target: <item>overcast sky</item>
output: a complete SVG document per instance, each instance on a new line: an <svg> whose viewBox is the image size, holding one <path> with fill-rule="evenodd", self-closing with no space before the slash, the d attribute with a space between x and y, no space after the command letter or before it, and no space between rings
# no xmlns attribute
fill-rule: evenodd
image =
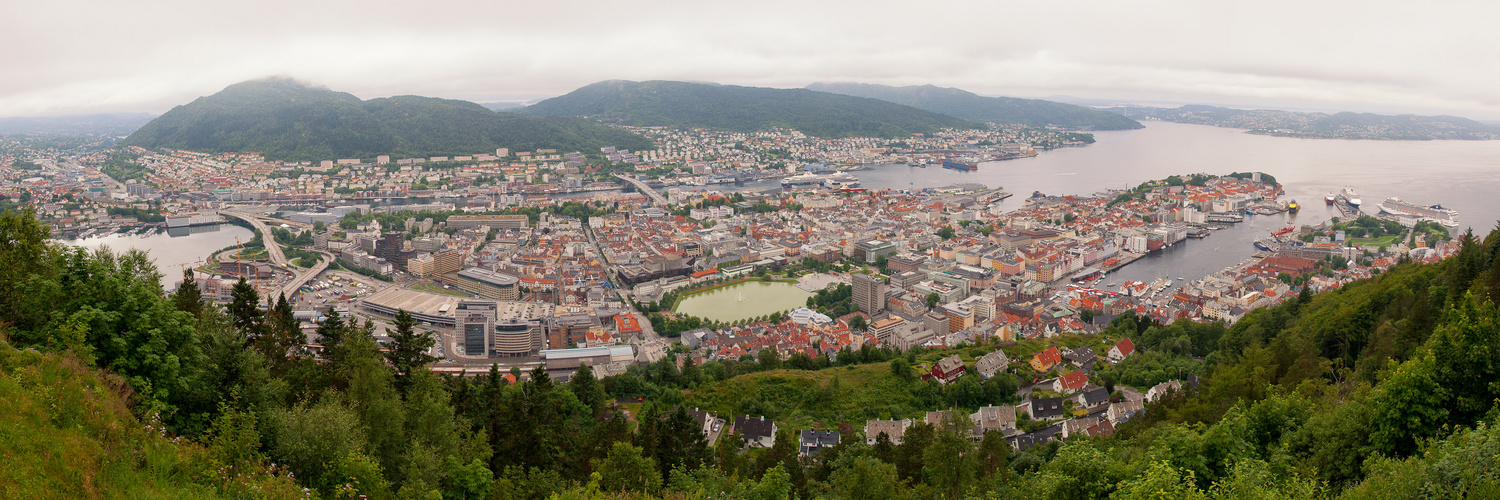
<svg viewBox="0 0 1500 500"><path fill-rule="evenodd" d="M800 87L818 81L948 85L987 95L1038 96L1064 95L1105 99L1214 103L1240 106L1460 115L1483 120L1500 118L1500 2L1266 1L931 2L831 1L516 1L426 2L371 0L352 2L178 0L134 2L51 0L4 2L0 22L0 117L135 111L159 113L236 82L270 76L289 76L367 98L411 94L495 102L527 95L557 95L605 79L708 81L755 86Z"/></svg>

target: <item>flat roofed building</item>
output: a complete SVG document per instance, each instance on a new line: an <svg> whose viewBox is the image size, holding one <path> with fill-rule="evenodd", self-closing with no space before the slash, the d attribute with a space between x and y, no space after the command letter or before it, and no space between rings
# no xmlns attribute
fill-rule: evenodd
<svg viewBox="0 0 1500 500"><path fill-rule="evenodd" d="M542 349L545 336L545 319L552 315L553 306L543 303L506 301L497 303L497 317L492 352L499 357L523 357L536 356Z"/></svg>
<svg viewBox="0 0 1500 500"><path fill-rule="evenodd" d="M858 306L860 311L872 315L884 309L886 299L885 295L886 285L882 279L866 274L852 274L851 279L853 301Z"/></svg>
<svg viewBox="0 0 1500 500"><path fill-rule="evenodd" d="M394 316L398 310L407 310L416 321L443 326L454 326L453 305L459 298L449 296L398 288L387 288L362 299L363 306L368 310L387 316Z"/></svg>
<svg viewBox="0 0 1500 500"><path fill-rule="evenodd" d="M482 226L487 226L491 228L520 229L529 227L530 223L528 216L524 215L455 215L448 218L446 223L448 227L459 228L472 228Z"/></svg>
<svg viewBox="0 0 1500 500"><path fill-rule="evenodd" d="M444 277L448 278L461 289L480 296L497 300L516 300L520 299L519 278L478 267L474 267L451 273L443 274Z"/></svg>

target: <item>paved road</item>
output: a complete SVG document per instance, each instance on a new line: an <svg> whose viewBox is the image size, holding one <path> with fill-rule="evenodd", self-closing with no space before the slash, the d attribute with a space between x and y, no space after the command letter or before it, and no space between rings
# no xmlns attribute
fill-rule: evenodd
<svg viewBox="0 0 1500 500"><path fill-rule="evenodd" d="M255 215L242 212L225 210L219 212L220 214L237 218L247 221L258 231L262 233L263 242L271 258L271 262L276 265L282 267L290 267L289 263L276 240L268 227Z"/></svg>
<svg viewBox="0 0 1500 500"><path fill-rule="evenodd" d="M665 206L669 204L667 199L662 195L644 183L636 179L619 174L613 174L617 177L630 183L636 187L638 191L651 197L656 204L660 206Z"/></svg>

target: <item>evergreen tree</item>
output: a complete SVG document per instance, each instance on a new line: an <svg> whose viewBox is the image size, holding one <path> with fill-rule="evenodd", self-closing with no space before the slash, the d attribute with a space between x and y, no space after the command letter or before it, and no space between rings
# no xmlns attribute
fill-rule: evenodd
<svg viewBox="0 0 1500 500"><path fill-rule="evenodd" d="M259 297L254 287L241 277L231 290L231 300L229 311L235 327L241 334L253 339L259 336L262 326L262 313L259 308Z"/></svg>
<svg viewBox="0 0 1500 500"><path fill-rule="evenodd" d="M301 329L290 305L284 293L279 296L274 306L267 311L264 328L265 334L261 339L257 339L256 346L271 362L280 364L295 355L295 351L303 342Z"/></svg>
<svg viewBox="0 0 1500 500"><path fill-rule="evenodd" d="M579 402L589 409L591 418L597 416L603 411L607 396L602 385L595 377L590 366L583 364L578 369L567 385L569 390L578 398Z"/></svg>
<svg viewBox="0 0 1500 500"><path fill-rule="evenodd" d="M316 330L319 344L323 347L326 357L329 352L337 348L343 342L346 327L343 320L335 309L330 307L327 314Z"/></svg>
<svg viewBox="0 0 1500 500"><path fill-rule="evenodd" d="M200 289L194 278L194 271L191 269L184 269L182 284L178 288L173 296L173 301L178 310L188 312L196 318L200 316L202 311L202 297Z"/></svg>
<svg viewBox="0 0 1500 500"><path fill-rule="evenodd" d="M395 327L390 348L385 356L395 370L397 388L404 394L410 383L411 374L438 359L427 353L437 341L427 330L419 333L414 329L415 321L409 312L403 309L397 311L393 321Z"/></svg>

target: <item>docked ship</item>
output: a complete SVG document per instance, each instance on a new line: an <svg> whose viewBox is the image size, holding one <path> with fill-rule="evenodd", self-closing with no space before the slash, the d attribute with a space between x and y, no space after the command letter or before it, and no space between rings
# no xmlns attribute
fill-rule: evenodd
<svg viewBox="0 0 1500 500"><path fill-rule="evenodd" d="M1345 202L1357 209L1362 203L1359 197L1352 187L1346 187L1342 190L1341 195Z"/></svg>
<svg viewBox="0 0 1500 500"><path fill-rule="evenodd" d="M818 185L823 182L823 178L812 173L804 173L782 178L780 182L784 188L788 188L798 186L805 186Z"/></svg>
<svg viewBox="0 0 1500 500"><path fill-rule="evenodd" d="M942 166L945 168L967 171L973 171L977 170L977 163L967 162L951 159L944 159Z"/></svg>
<svg viewBox="0 0 1500 500"><path fill-rule="evenodd" d="M1418 220L1424 220L1437 222L1447 227L1456 227L1458 223L1458 215L1457 211L1445 208L1440 205L1423 206L1404 201L1397 197L1392 197L1377 205L1382 213L1393 215L1402 218L1414 218Z"/></svg>
<svg viewBox="0 0 1500 500"><path fill-rule="evenodd" d="M861 182L853 175L843 172L839 172L823 178L822 182L827 187L835 189L847 189L858 188Z"/></svg>
<svg viewBox="0 0 1500 500"><path fill-rule="evenodd" d="M1335 193L1329 192L1325 197L1325 203L1328 205L1332 205L1335 203L1336 197Z"/></svg>

